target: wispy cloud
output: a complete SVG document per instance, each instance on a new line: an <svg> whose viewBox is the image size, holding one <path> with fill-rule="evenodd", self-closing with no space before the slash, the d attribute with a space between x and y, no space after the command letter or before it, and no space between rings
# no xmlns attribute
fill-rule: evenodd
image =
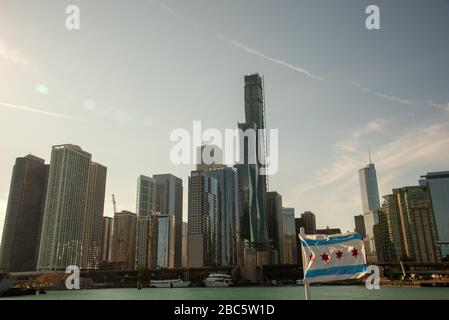
<svg viewBox="0 0 449 320"><path fill-rule="evenodd" d="M384 185L388 182L392 181L406 170L408 166L421 161L436 161L443 156L441 150L445 150L449 149L449 125L446 123L438 123L428 127L418 128L409 131L390 142L380 146L377 146L374 154L379 175L378 179L380 184ZM352 138L340 141L334 144L334 158L330 166L316 171L312 180L301 185L298 189L299 193L309 192L319 188L323 188L338 182L336 189L343 191L357 184L356 178L358 169L367 161L366 157L365 150L360 151L358 147L360 136L374 132L381 131L385 123L383 120L376 120L367 124L364 129L357 129L351 135Z"/></svg>
<svg viewBox="0 0 449 320"><path fill-rule="evenodd" d="M37 113L50 116L63 118L78 121L88 121L85 119L81 118L64 114L46 111L39 109L13 104L8 103L0 102L0 106L3 107L8 108L25 111Z"/></svg>
<svg viewBox="0 0 449 320"><path fill-rule="evenodd" d="M215 33L217 37L238 48L246 52L254 55L265 60L285 67L314 79L319 80L324 80L324 78L320 76L314 74L308 71L301 67L292 64L282 60L268 56L239 42L235 40L225 36L219 33Z"/></svg>
<svg viewBox="0 0 449 320"><path fill-rule="evenodd" d="M379 132L383 130L387 122L385 119L376 119L369 122L364 126L356 129L350 134L349 138L336 142L332 147L334 155L334 158L330 166L316 171L312 180L300 186L298 192L301 193L308 192L318 188L326 186L339 181L350 176L351 174L355 175L357 170L360 165L361 161L358 149L360 140L362 137L374 132ZM367 150L362 154L365 154L365 159L367 159Z"/></svg>

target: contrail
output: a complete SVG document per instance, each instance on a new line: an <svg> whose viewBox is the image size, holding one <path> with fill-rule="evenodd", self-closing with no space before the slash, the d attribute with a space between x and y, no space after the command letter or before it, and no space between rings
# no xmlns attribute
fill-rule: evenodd
<svg viewBox="0 0 449 320"><path fill-rule="evenodd" d="M216 33L216 36L221 39L247 52L257 56L263 59L283 66L317 80L325 80L320 76L316 75L302 68L284 61L274 58L268 56L239 42L223 35L219 33Z"/></svg>
<svg viewBox="0 0 449 320"><path fill-rule="evenodd" d="M88 120L85 119L76 117L57 113L45 111L38 109L22 106L17 105L8 103L0 102L0 106L6 107L9 108L21 110L38 113L55 117L58 117L73 120L80 121L84 122Z"/></svg>
<svg viewBox="0 0 449 320"><path fill-rule="evenodd" d="M231 45L232 45L246 52L254 55L267 61L283 66L313 79L322 81L325 78L314 74L300 67L279 59L268 56L256 50L251 48L246 45L224 35L218 32L214 32L215 36ZM443 110L449 111L449 103L446 105L436 103L431 100L424 100L422 101L405 99L377 92L362 86L356 82L352 82L351 85L365 92L383 99L406 105L415 105L417 104L426 105ZM173 9L161 0L156 0L159 4L166 12L193 25L199 26L198 22L191 20L186 17L179 14Z"/></svg>
<svg viewBox="0 0 449 320"><path fill-rule="evenodd" d="M215 36L224 41L246 52L254 55L267 61L284 66L292 70L300 73L314 79L319 80L324 80L321 76L315 75L308 71L300 67L281 60L279 59L270 57L237 41L215 31ZM177 12L162 1L159 0L158 2L161 7L167 12L172 15L185 21L193 25L199 26L198 23L178 14Z"/></svg>
<svg viewBox="0 0 449 320"><path fill-rule="evenodd" d="M409 105L422 104L426 104L430 106L448 111L449 109L449 103L447 106L440 104L434 102L430 100L411 100L397 97L377 92L373 91L368 88L363 86L356 82L352 82L352 85L357 88L363 91L364 92L374 95L381 98L402 104Z"/></svg>

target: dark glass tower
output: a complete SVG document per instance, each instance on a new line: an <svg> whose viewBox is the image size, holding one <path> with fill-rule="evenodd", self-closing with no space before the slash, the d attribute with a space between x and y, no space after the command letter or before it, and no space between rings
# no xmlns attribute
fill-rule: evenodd
<svg viewBox="0 0 449 320"><path fill-rule="evenodd" d="M17 158L13 169L6 215L0 251L0 270L10 272L32 271L36 270L42 220L45 203L49 166L45 164L44 160L31 155L24 156L26 157Z"/></svg>
<svg viewBox="0 0 449 320"><path fill-rule="evenodd" d="M256 246L258 250L264 251L268 249L269 243L267 228L267 219L268 221L266 207L268 183L267 176L263 174L266 155L266 137L264 133L260 134L259 131L255 138L256 144L252 151L245 138L244 159L244 164L248 164L250 168L246 172L255 174L246 180L254 184L250 187L255 193L255 203L251 203L252 216L250 221L256 224L256 230L251 230L250 233L254 238L250 240L256 242L251 244ZM239 129L245 132L247 129L262 130L266 128L264 97L263 79L258 73L245 76L244 96L245 104L245 123L239 124ZM250 162L251 156L250 152L254 152L257 160L255 164ZM243 208L243 212L248 211L249 208ZM244 187L248 190L248 185Z"/></svg>

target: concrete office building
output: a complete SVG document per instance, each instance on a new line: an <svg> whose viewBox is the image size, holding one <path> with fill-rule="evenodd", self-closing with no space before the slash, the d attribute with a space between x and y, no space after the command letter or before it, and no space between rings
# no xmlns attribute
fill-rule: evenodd
<svg viewBox="0 0 449 320"><path fill-rule="evenodd" d="M122 211L114 214L113 238L112 251L112 262L116 270L134 270L135 268L136 237L137 219L137 215L129 211Z"/></svg>
<svg viewBox="0 0 449 320"><path fill-rule="evenodd" d="M111 262L112 260L112 250L113 236L112 238L113 232L113 218L109 217L103 217L102 228L103 226L102 239L103 237L102 244L102 255L101 261L104 262Z"/></svg>
<svg viewBox="0 0 449 320"><path fill-rule="evenodd" d="M102 256L102 247L103 243L102 234L105 195L107 168L100 164L93 162L90 165L87 192L87 201L85 214L84 218L82 239L83 239L82 251L81 268L90 270L99 268Z"/></svg>
<svg viewBox="0 0 449 320"><path fill-rule="evenodd" d="M401 226L403 246L403 250L407 258L417 262L437 262L441 261L441 256L438 244L438 240L437 229L433 213L432 203L428 186L412 186L395 189L393 189L393 195L397 204L399 218Z"/></svg>
<svg viewBox="0 0 449 320"><path fill-rule="evenodd" d="M193 267L216 266L218 263L217 240L218 190L218 184L216 179L201 171L192 171L189 178L188 189L188 266Z"/></svg>
<svg viewBox="0 0 449 320"><path fill-rule="evenodd" d="M23 157L17 158L13 169L5 220L0 250L0 272L9 272L32 271L36 269L39 248L41 228L46 196L49 167L43 159L30 155Z"/></svg>

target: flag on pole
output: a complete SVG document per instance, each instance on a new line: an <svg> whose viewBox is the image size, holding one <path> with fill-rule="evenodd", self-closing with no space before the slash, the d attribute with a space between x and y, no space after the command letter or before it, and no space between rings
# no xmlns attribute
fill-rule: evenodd
<svg viewBox="0 0 449 320"><path fill-rule="evenodd" d="M304 280L309 283L322 282L327 282L339 280L356 279L363 277L366 271L367 266L364 246L362 236L357 233L345 233L347 234L325 235L299 235L302 247L304 274Z"/></svg>

